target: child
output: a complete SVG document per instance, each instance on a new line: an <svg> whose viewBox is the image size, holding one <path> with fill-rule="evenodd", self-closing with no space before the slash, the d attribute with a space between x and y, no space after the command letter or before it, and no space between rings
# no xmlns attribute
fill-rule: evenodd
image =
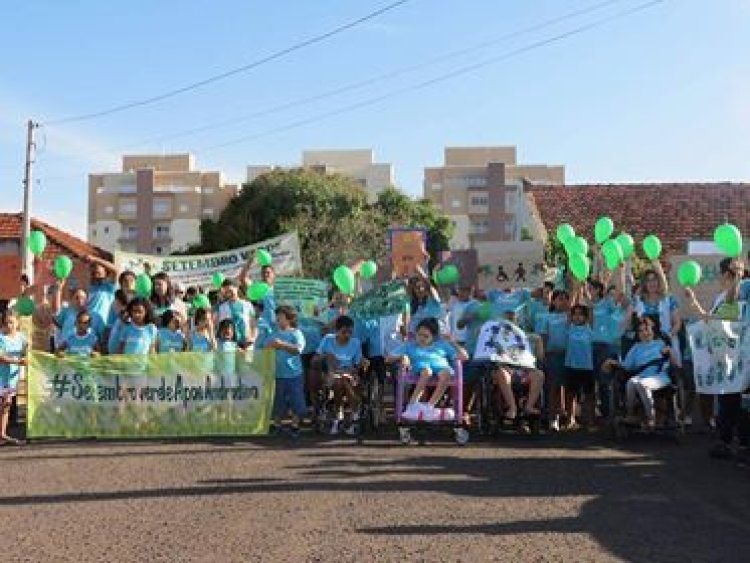
<svg viewBox="0 0 750 563"><path fill-rule="evenodd" d="M570 299L567 290L557 289L552 293L552 302L549 313L540 327L545 353L545 363L551 400L550 405L550 428L554 433L560 430L560 417L563 407L563 384L565 377L565 354L568 340L568 336Z"/></svg>
<svg viewBox="0 0 750 563"><path fill-rule="evenodd" d="M211 352L215 351L217 346L213 326L212 316L208 310L204 308L197 308L194 313L194 328L191 332L190 336L189 347L191 351L200 352Z"/></svg>
<svg viewBox="0 0 750 563"><path fill-rule="evenodd" d="M354 322L350 316L342 315L335 320L335 334L326 335L321 342L316 353L325 359L328 374L327 378L334 391L334 408L337 415L331 427L330 434L335 435L339 433L341 420L338 415L341 409L344 395L347 399L349 413L347 418L350 422L344 433L348 435L355 435L357 431L356 424L359 418L359 406L360 398L358 393L355 389L359 383L359 369L363 361L361 340L353 336Z"/></svg>
<svg viewBox="0 0 750 563"><path fill-rule="evenodd" d="M86 311L82 311L78 313L76 320L76 330L74 334L68 336L60 345L55 352L58 357L64 357L65 353L67 352L75 356L95 356L99 354L99 343L96 335L91 328L91 315Z"/></svg>
<svg viewBox="0 0 750 563"><path fill-rule="evenodd" d="M389 356L388 361L401 361L403 366L407 368L411 367L412 371L419 375L419 380L412 394L409 402L403 414L404 418L417 419L422 415L426 419L434 419L438 417L436 405L448 387L450 379L455 373L450 363L456 360L466 361L469 357L464 349L447 336L443 340L439 340L439 324L436 318L426 318L419 322L416 328L416 341L404 344L394 351L394 356ZM427 404L418 403L426 388L428 381L435 376L438 378L438 383Z"/></svg>
<svg viewBox="0 0 750 563"><path fill-rule="evenodd" d="M115 354L119 352L120 338L120 334L122 329L129 321L127 313L127 307L129 299L128 294L123 289L118 289L115 293L115 300L111 310L114 314L114 319L109 327L107 339L107 351L111 354Z"/></svg>
<svg viewBox="0 0 750 563"><path fill-rule="evenodd" d="M268 321L264 313L265 306L263 301L253 301L252 303L257 321L256 326L256 335L255 348L260 349L264 348L269 336L273 331L273 326Z"/></svg>
<svg viewBox="0 0 750 563"><path fill-rule="evenodd" d="M290 432L293 438L297 438L299 434L299 421L306 413L306 405L304 395L303 372L301 357L301 353L305 345L304 337L301 331L297 329L297 315L295 309L289 306L281 306L276 308L276 322L277 328L269 337L266 347L276 350L275 358L276 372L276 387L274 399L273 416L274 421L271 430L271 434L277 432L281 424L281 419L290 409L293 414Z"/></svg>
<svg viewBox="0 0 750 563"><path fill-rule="evenodd" d="M595 415L595 400L594 393L595 385L593 359L593 332L589 324L589 309L583 305L575 305L571 311L565 362L566 373L564 383L570 419L567 429L572 430L576 428L575 417L577 395L582 392L585 398L584 409L586 423L588 427L593 427Z"/></svg>
<svg viewBox="0 0 750 563"><path fill-rule="evenodd" d="M186 347L186 343L185 338L181 330L181 320L179 314L172 310L167 310L162 314L161 321L161 328L159 328L157 334L156 347L158 353L181 352L185 351Z"/></svg>
<svg viewBox="0 0 750 563"><path fill-rule="evenodd" d="M127 312L131 322L121 329L119 336L119 353L124 354L143 355L154 353L156 348L157 329L153 321L152 313L150 303L143 298L137 297L130 301L127 308Z"/></svg>
<svg viewBox="0 0 750 563"><path fill-rule="evenodd" d="M459 287L455 300L452 300L449 305L449 312L451 335L461 346L465 345L467 341L467 329L465 325L459 328L457 323L463 318L465 313L470 309L475 302L472 297L472 286L462 286Z"/></svg>
<svg viewBox="0 0 750 563"><path fill-rule="evenodd" d="M234 322L230 319L224 319L219 323L218 330L218 336L216 348L218 352L227 353L235 353L239 349L236 337Z"/></svg>
<svg viewBox="0 0 750 563"><path fill-rule="evenodd" d="M27 366L26 356L28 347L25 336L19 331L20 321L15 311L9 308L3 316L3 324L0 338L0 445L6 443L17 444L21 443L7 434L11 406L16 393L22 367Z"/></svg>
<svg viewBox="0 0 750 563"><path fill-rule="evenodd" d="M225 299L219 306L217 310L217 322L220 323L224 320L228 319L233 322L237 345L244 350L251 346L254 342L256 338L256 331L254 319L254 309L251 303L240 299L238 288L234 281L230 280L225 280L222 285L223 294Z"/></svg>

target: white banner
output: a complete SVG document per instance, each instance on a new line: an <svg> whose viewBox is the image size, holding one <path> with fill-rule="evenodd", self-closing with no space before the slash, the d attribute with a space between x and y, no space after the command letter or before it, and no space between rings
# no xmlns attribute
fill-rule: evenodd
<svg viewBox="0 0 750 563"><path fill-rule="evenodd" d="M273 266L278 276L296 275L302 273L302 265L298 233L294 231L266 241L243 247L210 254L177 256L161 256L115 251L114 257L115 263L121 271L129 270L139 274L147 271L152 275L161 272L167 273L173 281L178 281L186 287L191 286L209 287L212 283L211 276L218 271L228 278L236 278L249 258L260 248L268 250L273 258ZM260 266L254 262L251 272L253 279L259 279Z"/></svg>
<svg viewBox="0 0 750 563"><path fill-rule="evenodd" d="M750 385L750 323L711 320L707 322L702 321L688 325L687 330L693 360L695 384L698 393L707 394L741 393Z"/></svg>
<svg viewBox="0 0 750 563"><path fill-rule="evenodd" d="M506 365L524 368L536 368L536 360L530 342L524 331L509 321L490 321L483 324L479 334L473 360L488 360Z"/></svg>

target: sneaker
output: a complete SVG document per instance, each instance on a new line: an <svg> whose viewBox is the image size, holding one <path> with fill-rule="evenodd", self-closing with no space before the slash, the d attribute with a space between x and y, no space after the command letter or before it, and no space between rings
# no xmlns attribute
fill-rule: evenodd
<svg viewBox="0 0 750 563"><path fill-rule="evenodd" d="M336 419L332 421L332 422L329 434L330 435L334 436L339 434L340 432L340 427L341 421L337 419Z"/></svg>
<svg viewBox="0 0 750 563"><path fill-rule="evenodd" d="M441 410L427 403L421 405L421 412L422 416L421 418L425 421L436 421L440 419Z"/></svg>
<svg viewBox="0 0 750 563"><path fill-rule="evenodd" d="M347 436L356 436L358 433L358 424L355 422L351 422L346 428L344 432Z"/></svg>
<svg viewBox="0 0 750 563"><path fill-rule="evenodd" d="M692 426L693 422L692 417L693 416L687 415L683 418L683 424L686 426Z"/></svg>
<svg viewBox="0 0 750 563"><path fill-rule="evenodd" d="M561 432L560 431L560 424L559 419L560 418L554 417L550 423L550 431L557 433Z"/></svg>
<svg viewBox="0 0 750 563"><path fill-rule="evenodd" d="M420 403L409 403L406 407L402 414L402 418L412 420L416 420L419 418L422 411Z"/></svg>

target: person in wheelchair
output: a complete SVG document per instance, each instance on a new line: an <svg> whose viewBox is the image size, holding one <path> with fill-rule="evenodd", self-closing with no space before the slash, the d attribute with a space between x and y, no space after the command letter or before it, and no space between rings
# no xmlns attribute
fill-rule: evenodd
<svg viewBox="0 0 750 563"><path fill-rule="evenodd" d="M339 434L341 424L344 419L348 422L345 433L349 435L355 435L357 431L356 425L359 417L360 396L358 389L360 368L367 370L367 360L362 357L362 345L359 339L353 336L354 322L352 318L346 315L341 315L335 321L335 333L326 335L322 340L317 351L318 359L325 360L326 372L326 384L333 389L334 397L334 410L335 416L330 431L332 435ZM343 419L339 415L344 408L344 399L346 399L346 411Z"/></svg>
<svg viewBox="0 0 750 563"><path fill-rule="evenodd" d="M678 366L679 362L670 346L665 343L658 328L658 323L651 317L645 316L637 319L636 330L636 342L629 350L624 360L621 364L614 360L607 360L604 365L610 372L620 368L624 370L623 377L627 378L626 385L626 422L636 424L643 422L646 428L653 429L656 423L656 418L653 393L668 386L672 383L669 373L670 366ZM638 399L643 403L645 422L635 416L635 410Z"/></svg>
<svg viewBox="0 0 750 563"><path fill-rule="evenodd" d="M402 366L419 375L419 379L403 414L404 418L417 419L421 417L427 420L437 419L436 405L448 388L454 373L451 364L457 360L464 361L468 360L468 355L464 349L454 341L450 335L445 335L440 339L439 323L437 319L430 317L420 321L416 328L416 341L407 343L396 348L385 361L392 362L400 361ZM429 381L437 377L437 384L427 404L419 402L426 389Z"/></svg>

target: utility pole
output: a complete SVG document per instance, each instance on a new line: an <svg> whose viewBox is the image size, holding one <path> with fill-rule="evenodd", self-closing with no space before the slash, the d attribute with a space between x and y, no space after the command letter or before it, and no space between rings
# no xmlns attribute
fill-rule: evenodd
<svg viewBox="0 0 750 563"><path fill-rule="evenodd" d="M21 250L22 272L27 275L30 284L34 284L33 275L33 257L28 248L31 229L31 203L32 181L32 154L35 148L34 139L34 131L39 125L30 119L27 123L27 133L24 183L24 199L22 223L21 244Z"/></svg>

